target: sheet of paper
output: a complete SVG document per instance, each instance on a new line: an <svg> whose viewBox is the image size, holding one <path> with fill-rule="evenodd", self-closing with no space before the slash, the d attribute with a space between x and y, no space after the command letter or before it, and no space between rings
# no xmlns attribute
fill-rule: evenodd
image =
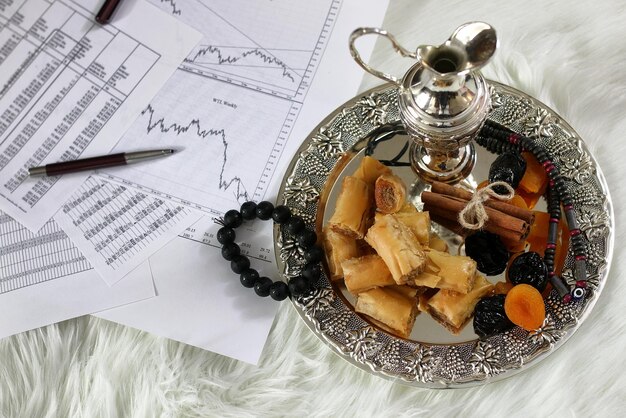
<svg viewBox="0 0 626 418"><path fill-rule="evenodd" d="M64 230L72 231L71 239L83 250L88 260L109 285L116 283L146 260L167 242L176 237L187 225L191 225L202 216L200 212L171 201L152 197L138 189L126 187L120 184L107 182L90 176L62 207L55 219ZM175 225L184 225L179 228Z"/></svg>
<svg viewBox="0 0 626 418"><path fill-rule="evenodd" d="M363 73L350 57L347 46L348 35L356 26L380 26L387 2L371 1L278 1L256 4L252 8L238 1L194 1L184 3L160 2L187 22L208 22L202 46L188 58L173 79L145 111L120 144L139 148L146 142L179 146L187 157L157 171L143 167L133 171L107 170L105 178L139 186L161 198L188 204L208 214L150 259L159 296L155 299L99 314L103 317L252 363L257 361L272 323L277 303L257 297L249 290L242 287L221 256L215 234L218 228L210 218L248 199L274 199L285 169L301 142L328 113L355 94ZM241 248L252 257L253 265L276 277L277 271L263 260L274 260L272 235L269 223L246 224L246 232L238 235ZM365 59L371 53L373 41L359 45ZM306 60L287 62L293 57L301 59L304 52L309 53ZM292 77L298 86L289 90ZM237 32L241 37L225 36ZM285 55L287 50L298 54Z"/></svg>
<svg viewBox="0 0 626 418"><path fill-rule="evenodd" d="M53 215L68 195L86 179L87 173L41 178L28 178L28 167L107 153L198 41L199 33L143 1L123 1L111 24L102 27L94 21L94 14L102 4L101 0L12 0L0 2L0 162L0 208L35 232ZM154 144L146 144L146 148L155 148Z"/></svg>
<svg viewBox="0 0 626 418"><path fill-rule="evenodd" d="M94 270L86 259L54 221L48 221L39 232L34 234L4 213L0 212L0 338L79 316L149 298L156 295L148 263L143 264L115 286L109 287Z"/></svg>
<svg viewBox="0 0 626 418"><path fill-rule="evenodd" d="M99 317L166 337L253 364L257 364L275 314L278 304L269 298L261 299L250 289L242 288L238 276L230 271L228 263L215 261L215 238L204 237L212 243L207 245L189 238L179 238L164 247L150 259L158 297L95 314ZM261 274L274 275L276 270L274 263L270 262L268 254L250 254L252 262ZM199 229L206 229L207 225L193 225ZM251 237L256 247L258 238Z"/></svg>

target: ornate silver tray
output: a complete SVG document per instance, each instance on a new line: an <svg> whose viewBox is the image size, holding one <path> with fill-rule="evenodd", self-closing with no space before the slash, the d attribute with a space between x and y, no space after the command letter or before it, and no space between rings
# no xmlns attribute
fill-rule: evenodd
<svg viewBox="0 0 626 418"><path fill-rule="evenodd" d="M554 289L545 300L547 317L541 328L533 333L517 327L483 341L478 340L469 323L459 337L454 338L439 334L426 318L422 324L419 318L410 339L403 339L385 332L354 312L350 298L336 284L331 284L324 269L315 291L308 295L292 299L295 309L314 333L345 360L375 375L414 386L436 388L472 386L496 381L513 375L541 361L569 339L586 318L597 301L607 278L613 250L614 232L614 215L607 185L599 166L577 133L551 109L533 98L513 88L491 81L492 110L489 118L541 142L553 157L570 190L587 248L588 293L581 301L563 304ZM399 123L396 86L384 85L351 100L329 115L305 140L291 163L283 180L277 204L286 204L319 234L324 223L327 203L332 202L335 182L355 159L359 158L371 137ZM276 227L274 232L277 260L281 272L287 278L298 275L304 263L303 250L286 231ZM573 284L573 254L569 251L562 274L568 283ZM474 171L488 170L488 153L477 145L478 163ZM404 146L405 141L387 140L387 151Z"/></svg>

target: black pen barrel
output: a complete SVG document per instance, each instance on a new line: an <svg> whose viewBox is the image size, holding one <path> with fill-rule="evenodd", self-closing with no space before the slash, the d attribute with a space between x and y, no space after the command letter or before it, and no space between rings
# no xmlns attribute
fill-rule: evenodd
<svg viewBox="0 0 626 418"><path fill-rule="evenodd" d="M115 11L121 0L105 0L103 5L97 14L95 18L96 21L101 24L105 24L110 21Z"/></svg>
<svg viewBox="0 0 626 418"><path fill-rule="evenodd" d="M126 165L126 158L124 153L115 154L95 157L71 161L49 164L45 166L46 176L53 176L88 170L122 165Z"/></svg>

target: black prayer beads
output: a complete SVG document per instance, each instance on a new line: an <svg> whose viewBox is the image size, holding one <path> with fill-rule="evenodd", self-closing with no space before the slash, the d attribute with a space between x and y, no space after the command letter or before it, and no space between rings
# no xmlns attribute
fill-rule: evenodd
<svg viewBox="0 0 626 418"><path fill-rule="evenodd" d="M321 276L321 267L319 263L324 255L322 248L316 244L317 236L315 232L307 229L304 221L301 217L293 215L287 206L281 205L275 207L271 202L265 201L257 203L249 201L242 204L239 210L234 209L227 211L222 219L215 221L222 226L217 233L217 240L222 245L221 252L224 259L229 261L233 272L240 275L240 283L247 288L253 288L257 295L263 297L269 296L275 300L280 301L292 296L296 296L308 293L313 287L313 283ZM235 229L243 224L244 220L252 220L256 218L267 220L272 219L275 223L283 225L289 233L293 234L299 246L305 249L304 258L306 263L302 270L301 275L291 278L288 284L281 281L274 282L270 278L260 276L257 270L251 268L249 258L241 252L240 247L234 242L236 237Z"/></svg>

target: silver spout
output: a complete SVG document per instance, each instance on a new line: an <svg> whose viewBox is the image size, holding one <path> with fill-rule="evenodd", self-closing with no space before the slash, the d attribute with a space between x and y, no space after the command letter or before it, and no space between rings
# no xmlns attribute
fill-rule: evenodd
<svg viewBox="0 0 626 418"><path fill-rule="evenodd" d="M429 69L440 75L452 74L460 75L477 70L485 65L491 58L496 51L498 42L495 29L486 23L482 22L469 22L458 27L446 42L439 46L426 45L417 48L417 55L423 65Z"/></svg>

